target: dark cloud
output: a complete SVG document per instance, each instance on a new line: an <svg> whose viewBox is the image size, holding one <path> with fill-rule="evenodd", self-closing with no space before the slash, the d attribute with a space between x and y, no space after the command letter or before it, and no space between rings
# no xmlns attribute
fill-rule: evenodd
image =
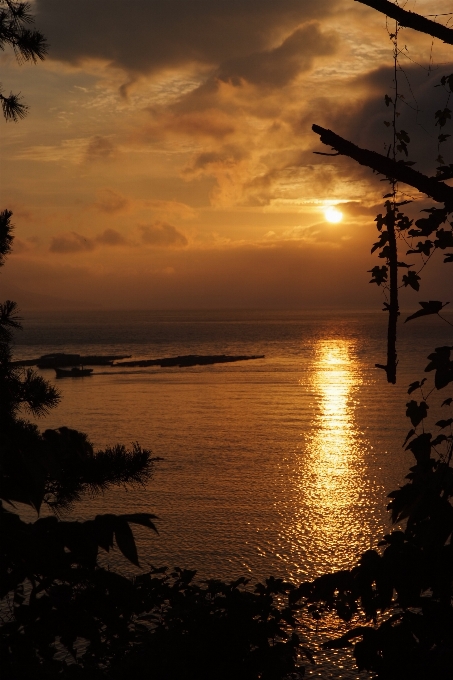
<svg viewBox="0 0 453 680"><path fill-rule="evenodd" d="M339 42L335 34L322 34L317 23L311 23L296 30L276 48L255 53L238 59L225 62L219 70L218 77L223 80L238 86L244 80L250 83L261 86L282 87L293 79L302 71L308 70L311 66L315 56L333 54Z"/></svg>
<svg viewBox="0 0 453 680"><path fill-rule="evenodd" d="M125 238L116 230L109 228L100 234L92 238L82 236L75 231L57 236L53 237L51 243L49 250L54 253L64 254L80 252L89 252L102 245L113 246L125 245L127 243Z"/></svg>
<svg viewBox="0 0 453 680"><path fill-rule="evenodd" d="M387 107L384 100L385 93L393 98L393 67L382 67L351 80L348 87L349 99L342 107L317 101L311 111L305 112L299 128L300 134L306 134L312 122L331 129L360 146L386 154L389 146L393 141L393 134L391 124L393 113L393 106ZM399 72L398 83L399 96L397 124L397 130L406 130L411 140L408 146L408 156L400 154L399 158L416 162L415 169L428 174L435 174L440 128L436 125L435 112L447 105L449 94L441 87L437 87L443 74L453 72L453 63L446 64L435 75L416 65L406 66L404 70ZM370 171L352 162L346 161L356 175L370 176ZM448 157L451 157L453 136L438 149ZM353 92L361 92L361 97L352 101ZM317 150L330 151L318 142L316 146ZM315 162L327 163L332 160L320 157ZM443 131L449 132L445 127Z"/></svg>
<svg viewBox="0 0 453 680"><path fill-rule="evenodd" d="M49 248L50 252L62 254L80 252L92 251L95 247L95 243L93 239L87 238L75 232L70 232L72 233L53 237Z"/></svg>
<svg viewBox="0 0 453 680"><path fill-rule="evenodd" d="M50 57L76 64L87 58L97 58L136 74L148 73L192 63L198 63L216 66L229 59L242 59L248 55L272 48L297 26L307 21L325 16L334 11L340 2L331 0L226 0L95 0L36 0L37 24L52 46Z"/></svg>
<svg viewBox="0 0 453 680"><path fill-rule="evenodd" d="M143 242L150 245L161 247L179 247L188 245L188 241L185 235L180 232L173 226L164 222L156 222L151 225L142 225L140 228Z"/></svg>
<svg viewBox="0 0 453 680"><path fill-rule="evenodd" d="M112 246L125 245L127 242L125 238L117 231L111 228L108 228L101 234L97 236L95 240L99 244L107 245Z"/></svg>

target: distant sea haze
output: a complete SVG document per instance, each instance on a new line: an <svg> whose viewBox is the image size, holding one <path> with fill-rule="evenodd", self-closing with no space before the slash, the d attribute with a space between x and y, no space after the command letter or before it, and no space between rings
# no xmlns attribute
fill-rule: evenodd
<svg viewBox="0 0 453 680"><path fill-rule="evenodd" d="M136 530L142 567L169 565L196 569L200 578L236 578L245 574L255 582L272 574L298 582L332 570L351 566L362 551L374 546L390 528L386 495L401 484L412 460L401 445L409 427L405 415L408 383L422 377L427 355L439 344L453 344L451 328L435 316L400 326L398 384L390 387L375 363L385 363L386 315L252 311L205 312L96 312L38 313L24 318L24 331L16 335L15 358L28 359L52 352L131 355L135 359L151 359L190 354L264 355L263 359L227 364L188 367L94 367L91 377L57 380L52 368L40 372L61 390L61 405L38 422L41 428L67 426L87 432L95 447L138 442L161 459L147 488L114 491L76 505L73 516L79 519L105 512L152 512L158 515L159 536ZM130 573L131 566L114 550L103 561Z"/></svg>

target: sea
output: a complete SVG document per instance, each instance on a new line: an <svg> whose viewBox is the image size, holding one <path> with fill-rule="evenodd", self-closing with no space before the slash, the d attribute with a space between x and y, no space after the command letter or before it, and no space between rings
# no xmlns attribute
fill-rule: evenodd
<svg viewBox="0 0 453 680"><path fill-rule="evenodd" d="M29 359L52 352L131 355L133 359L152 359L192 354L264 355L264 358L234 363L178 368L94 367L91 377L56 379L54 369L38 371L61 391L61 404L37 421L42 429L66 426L86 432L97 451L120 442L130 448L136 441L158 458L151 481L145 487L112 489L100 496L84 498L67 516L72 519L86 519L100 513L150 512L157 515L158 535L141 528L135 530L141 567L179 566L197 571L197 579L220 578L229 581L245 575L252 584L272 575L298 583L333 570L352 567L364 550L375 547L382 536L391 530L387 494L403 483L413 459L402 445L410 424L405 415L408 393L409 383L431 375L424 373L428 355L437 346L453 343L452 327L434 315L399 324L397 385L389 385L376 363L385 363L387 315L382 313L244 310L200 311L97 311L24 313L23 330L15 335L14 359ZM354 671L349 652L318 653L316 667L307 666L306 676L328 679L368 677ZM308 644L316 645L334 633L332 620L319 627L307 619L303 624ZM104 556L104 563L129 575L137 572L116 550Z"/></svg>

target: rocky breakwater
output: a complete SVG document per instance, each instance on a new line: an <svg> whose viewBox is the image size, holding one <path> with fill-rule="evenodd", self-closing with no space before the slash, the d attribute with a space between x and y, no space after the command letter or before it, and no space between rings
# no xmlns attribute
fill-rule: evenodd
<svg viewBox="0 0 453 680"><path fill-rule="evenodd" d="M98 366L111 366L114 361L130 358L132 355L87 355L60 353L47 354L35 359L14 361L11 365L18 366L36 366L41 369L69 367L76 366L87 366L91 365Z"/></svg>
<svg viewBox="0 0 453 680"><path fill-rule="evenodd" d="M169 367L186 367L208 365L220 363L228 363L251 360L263 359L265 355L240 355L234 356L221 354L223 355L187 355L148 360L128 361L121 361L114 364L115 367L148 367L152 366Z"/></svg>

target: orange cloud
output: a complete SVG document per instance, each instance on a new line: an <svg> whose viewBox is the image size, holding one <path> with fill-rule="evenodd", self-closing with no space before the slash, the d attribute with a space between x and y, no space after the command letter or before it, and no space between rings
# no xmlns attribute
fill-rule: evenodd
<svg viewBox="0 0 453 680"><path fill-rule="evenodd" d="M110 228L93 238L83 236L74 231L69 233L53 237L49 248L50 252L55 253L63 254L92 251L100 245L115 246L124 245L128 242L120 233Z"/></svg>
<svg viewBox="0 0 453 680"><path fill-rule="evenodd" d="M161 138L163 134L177 134L200 138L223 139L236 131L236 125L232 117L218 109L210 109L177 113L165 110L156 114L154 109L150 109L150 113L154 116L154 120L151 124L145 125L139 133L134 133L133 138L137 141L150 141Z"/></svg>
<svg viewBox="0 0 453 680"><path fill-rule="evenodd" d="M143 205L163 214L168 215L173 215L181 217L183 219L194 219L197 215L197 211L187 204L176 201L154 200L143 200Z"/></svg>
<svg viewBox="0 0 453 680"><path fill-rule="evenodd" d="M164 222L155 222L154 224L148 225L141 225L140 227L142 239L145 244L160 247L179 247L188 245L188 241L185 235L180 232L173 226Z"/></svg>
<svg viewBox="0 0 453 680"><path fill-rule="evenodd" d="M97 199L93 205L100 211L109 214L120 212L128 209L131 205L131 201L121 193L105 187L97 192Z"/></svg>

